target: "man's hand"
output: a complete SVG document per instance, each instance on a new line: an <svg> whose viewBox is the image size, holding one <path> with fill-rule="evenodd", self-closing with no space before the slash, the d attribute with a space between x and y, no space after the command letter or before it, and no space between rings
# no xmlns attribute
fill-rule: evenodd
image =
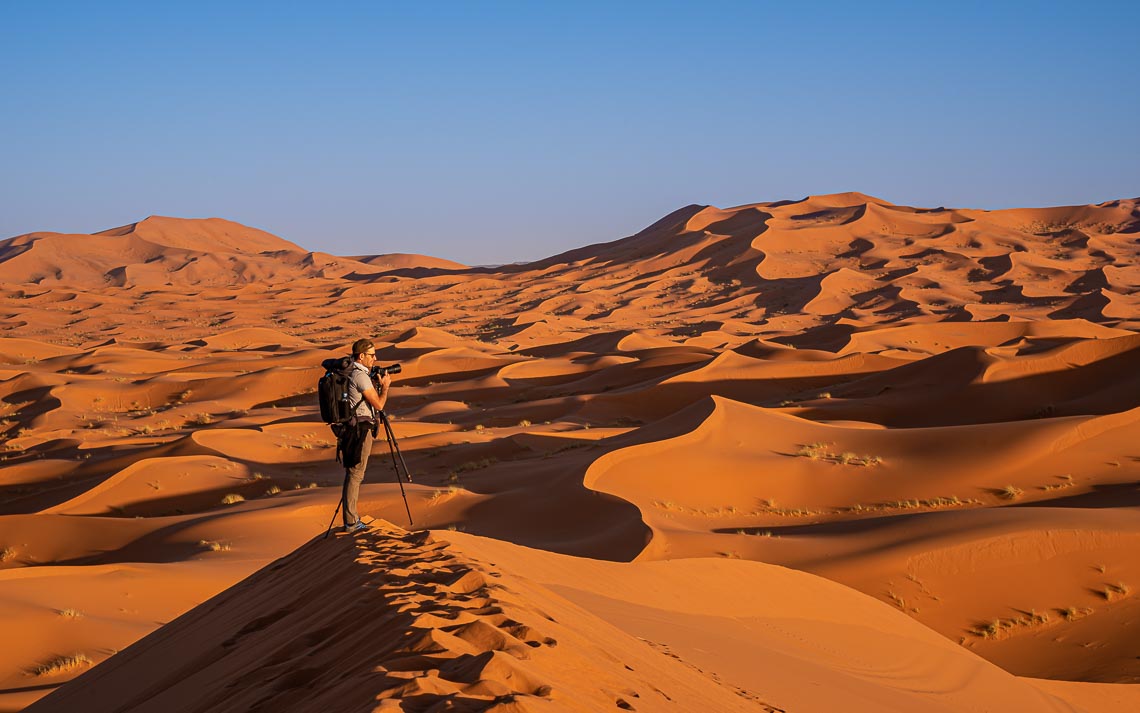
<svg viewBox="0 0 1140 713"><path fill-rule="evenodd" d="M362 394L365 399L376 411L382 410L385 406L388 392L392 378L390 374L385 373L373 382L378 386L378 389L369 389Z"/></svg>

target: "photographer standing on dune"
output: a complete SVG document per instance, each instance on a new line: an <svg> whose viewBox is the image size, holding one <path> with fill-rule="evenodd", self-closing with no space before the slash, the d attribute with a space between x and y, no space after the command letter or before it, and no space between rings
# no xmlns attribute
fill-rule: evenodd
<svg viewBox="0 0 1140 713"><path fill-rule="evenodd" d="M392 377L388 372L382 372L374 383L370 375L377 358L374 343L367 339L360 339L352 344L352 358L353 362L348 389L348 401L355 406L354 417L349 425L342 444L346 471L342 494L344 532L352 533L364 529L365 525L359 520L357 509L359 493L374 440L378 433L379 422L376 415L385 407Z"/></svg>

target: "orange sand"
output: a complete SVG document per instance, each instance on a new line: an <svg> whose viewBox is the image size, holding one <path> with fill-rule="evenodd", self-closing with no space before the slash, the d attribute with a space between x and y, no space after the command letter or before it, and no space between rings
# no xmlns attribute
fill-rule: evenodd
<svg viewBox="0 0 1140 713"><path fill-rule="evenodd" d="M0 710L397 710L1120 711L1140 709L1140 555L1140 205L1136 199L1073 207L995 211L909 208L850 193L729 208L687 206L633 236L526 264L482 269L409 253L348 258L322 254L229 221L158 218L89 236L36 233L0 242L0 628ZM361 336L375 337L380 364L401 362L388 409L415 482L406 488L417 532L411 533L385 451L375 453L361 510L380 519L366 535L320 539L338 499L341 475L312 396L321 361Z"/></svg>

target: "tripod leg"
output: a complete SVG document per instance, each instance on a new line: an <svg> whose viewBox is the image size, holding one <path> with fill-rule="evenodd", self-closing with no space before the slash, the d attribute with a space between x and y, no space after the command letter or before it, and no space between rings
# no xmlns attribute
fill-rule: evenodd
<svg viewBox="0 0 1140 713"><path fill-rule="evenodd" d="M409 526L415 525L413 520L401 477L397 460L403 465L405 474L409 473L406 466L403 462L395 436L386 413L381 411L380 416L384 426L397 482L399 486L409 520ZM410 475L407 475L408 482L411 482Z"/></svg>
<svg viewBox="0 0 1140 713"><path fill-rule="evenodd" d="M324 540L328 538L338 513L339 513L343 500L343 496L342 499L338 502L336 510L335 510L331 521L324 537Z"/></svg>
<svg viewBox="0 0 1140 713"><path fill-rule="evenodd" d="M397 459L399 464L403 469L404 477L408 483L412 483L412 478L404 460L394 433L388 424L386 429L390 444L390 449L394 454L394 466ZM397 476L399 473L399 469L397 469Z"/></svg>

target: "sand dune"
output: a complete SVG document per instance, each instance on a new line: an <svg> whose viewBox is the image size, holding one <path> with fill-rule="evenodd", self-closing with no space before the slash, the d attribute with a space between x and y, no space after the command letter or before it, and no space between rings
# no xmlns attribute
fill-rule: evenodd
<svg viewBox="0 0 1140 713"><path fill-rule="evenodd" d="M194 220L153 216L137 223L85 236L54 233L33 233L0 242L0 281L44 285L57 283L140 288L157 288L188 285L201 286L229 286L277 279L287 276L338 277L357 268L374 273L364 264L350 259L309 252L269 233L217 218ZM75 243L82 242L82 252L75 251Z"/></svg>
<svg viewBox="0 0 1140 713"><path fill-rule="evenodd" d="M1123 711L1140 707L1137 641L1140 435L1140 203L1134 199L1084 206L994 211L903 206L854 192L732 207L686 206L634 235L529 263L477 268L406 253L345 258L313 252L236 222L157 218L87 236L34 233L0 242L0 624L8 633L0 660L0 710L337 708L345 703L376 710L926 710ZM375 341L379 364L401 363L387 410L414 482L404 484L409 520L385 442L378 443L360 508L382 522L359 539L323 539L343 478L313 397L321 362L365 335Z"/></svg>
<svg viewBox="0 0 1140 713"><path fill-rule="evenodd" d="M439 258L423 255L403 253L391 253L377 255L359 256L351 258L360 262L387 270L401 270L419 268L453 270L460 270L468 267L463 264Z"/></svg>

